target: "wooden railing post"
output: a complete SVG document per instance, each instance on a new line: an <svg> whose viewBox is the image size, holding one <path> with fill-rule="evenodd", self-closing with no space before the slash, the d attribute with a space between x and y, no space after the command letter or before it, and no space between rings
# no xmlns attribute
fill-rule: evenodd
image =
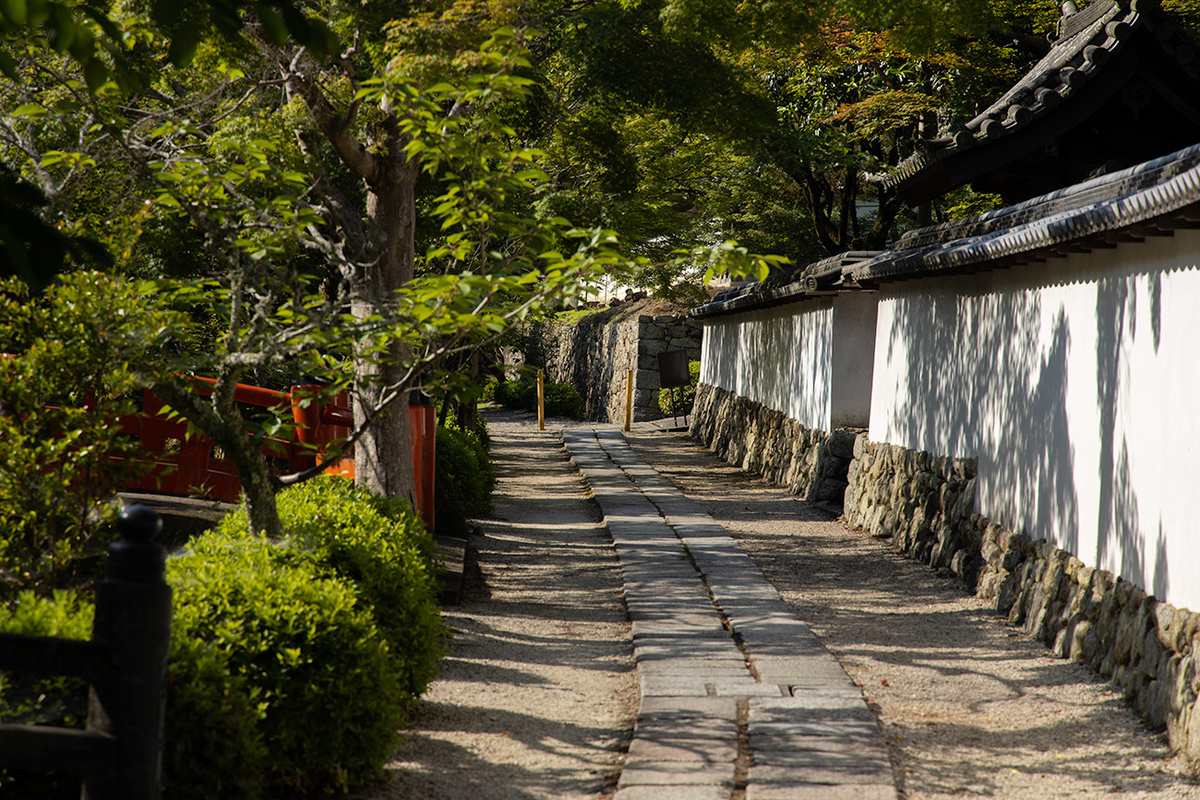
<svg viewBox="0 0 1200 800"><path fill-rule="evenodd" d="M165 581L165 548L151 540L163 527L158 514L143 506L133 506L122 513L118 525L122 538L110 546L106 574L97 588L93 642L104 646L111 654L114 670L93 682L89 700L88 730L115 738L114 762L103 774L85 776L83 800L127 799L156 800L161 797L162 768L171 612L171 589Z"/></svg>

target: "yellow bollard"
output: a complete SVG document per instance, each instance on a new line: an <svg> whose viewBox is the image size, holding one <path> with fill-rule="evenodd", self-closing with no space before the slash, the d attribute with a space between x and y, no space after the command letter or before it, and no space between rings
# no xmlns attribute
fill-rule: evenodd
<svg viewBox="0 0 1200 800"><path fill-rule="evenodd" d="M624 431L631 431L632 409L633 370L627 370L626 400L625 409L625 414Z"/></svg>
<svg viewBox="0 0 1200 800"><path fill-rule="evenodd" d="M538 411L538 427L539 431L545 431L544 394L544 371L539 369L537 373L537 389Z"/></svg>

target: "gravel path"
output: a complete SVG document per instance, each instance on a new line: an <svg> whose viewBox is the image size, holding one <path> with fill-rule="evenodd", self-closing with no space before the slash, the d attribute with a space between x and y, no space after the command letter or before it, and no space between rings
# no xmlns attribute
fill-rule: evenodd
<svg viewBox="0 0 1200 800"><path fill-rule="evenodd" d="M467 575L463 603L443 611L453 636L438 679L424 698L389 769L392 778L387 788L370 796L375 800L515 800L519 798L594 798L614 791L636 712L637 694L630 627L621 597L622 586L615 553L582 481L564 454L558 430L539 433L535 426L500 413L492 420L493 454L500 480L495 499L495 519L481 522L482 532L470 542L479 572Z"/></svg>
<svg viewBox="0 0 1200 800"><path fill-rule="evenodd" d="M985 603L959 589L953 579L938 578L930 568L897 555L888 544L832 521L832 515L803 503L790 494L724 464L682 435L635 433L629 437L635 451L731 531L774 584L862 688L883 726L898 787L912 800L978 796L998 798L1200 798L1200 790L1159 737L1149 732L1109 687L1078 664L1053 658L1048 650L988 610Z"/></svg>
<svg viewBox="0 0 1200 800"><path fill-rule="evenodd" d="M988 611L985 604L862 532L849 531L827 513L725 464L681 435L635 431L629 438L636 452L729 529L857 682L881 720L897 784L909 800L940 798L1200 798L1200 788L1158 736L1146 730L1107 685L1078 665L1051 657L1048 650ZM496 497L496 516L472 542L479 570L468 578L464 603L445 612L454 637L440 677L427 695L395 759L391 784L370 800L465 798L603 798L613 793L638 703L630 634L615 555L582 483L562 452L557 419L541 434L527 417L495 412L491 425L501 482Z"/></svg>

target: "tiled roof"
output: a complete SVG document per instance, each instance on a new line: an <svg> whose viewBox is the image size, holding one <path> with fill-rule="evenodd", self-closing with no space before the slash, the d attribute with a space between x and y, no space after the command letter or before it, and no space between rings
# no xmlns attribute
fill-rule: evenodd
<svg viewBox="0 0 1200 800"><path fill-rule="evenodd" d="M1200 227L1200 143L1165 157L981 215L911 231L900 238L895 249L889 251L844 253L759 282L720 292L711 302L692 310L691 315L702 318L749 311L841 291L866 289L891 281L1000 268L1136 241L1183 227Z"/></svg>
<svg viewBox="0 0 1200 800"><path fill-rule="evenodd" d="M1035 123L1060 105L1068 104L1085 84L1095 79L1110 61L1122 51L1137 32L1143 29L1154 35L1162 49L1172 56L1177 68L1192 79L1200 78L1200 66L1193 41L1163 14L1157 11L1159 0L1095 0L1081 10L1073 11L1074 3L1064 3L1064 14L1057 27L1057 38L1048 54L1002 97L966 124L938 138L923 143L925 149L908 158L879 180L884 188L895 189L937 163L976 147L993 142Z"/></svg>
<svg viewBox="0 0 1200 800"><path fill-rule="evenodd" d="M801 300L811 296L826 295L837 289L844 273L856 265L870 260L880 255L880 251L852 251L833 256L774 275L761 282L753 282L721 291L714 296L711 302L692 309L691 315L698 318L710 317L768 307Z"/></svg>
<svg viewBox="0 0 1200 800"><path fill-rule="evenodd" d="M1165 157L992 212L907 233L898 241L897 248L848 269L845 278L859 285L951 272L971 268L992 268L1101 247L1180 227L1191 227L1200 221L1200 143Z"/></svg>

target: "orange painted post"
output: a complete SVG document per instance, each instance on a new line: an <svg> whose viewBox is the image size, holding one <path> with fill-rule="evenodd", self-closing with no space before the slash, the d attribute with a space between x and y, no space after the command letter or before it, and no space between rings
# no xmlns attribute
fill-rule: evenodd
<svg viewBox="0 0 1200 800"><path fill-rule="evenodd" d="M428 530L434 531L435 520L434 507L434 487L436 468L436 409L422 393L415 391L410 396L410 403L408 407L412 459L417 508Z"/></svg>

